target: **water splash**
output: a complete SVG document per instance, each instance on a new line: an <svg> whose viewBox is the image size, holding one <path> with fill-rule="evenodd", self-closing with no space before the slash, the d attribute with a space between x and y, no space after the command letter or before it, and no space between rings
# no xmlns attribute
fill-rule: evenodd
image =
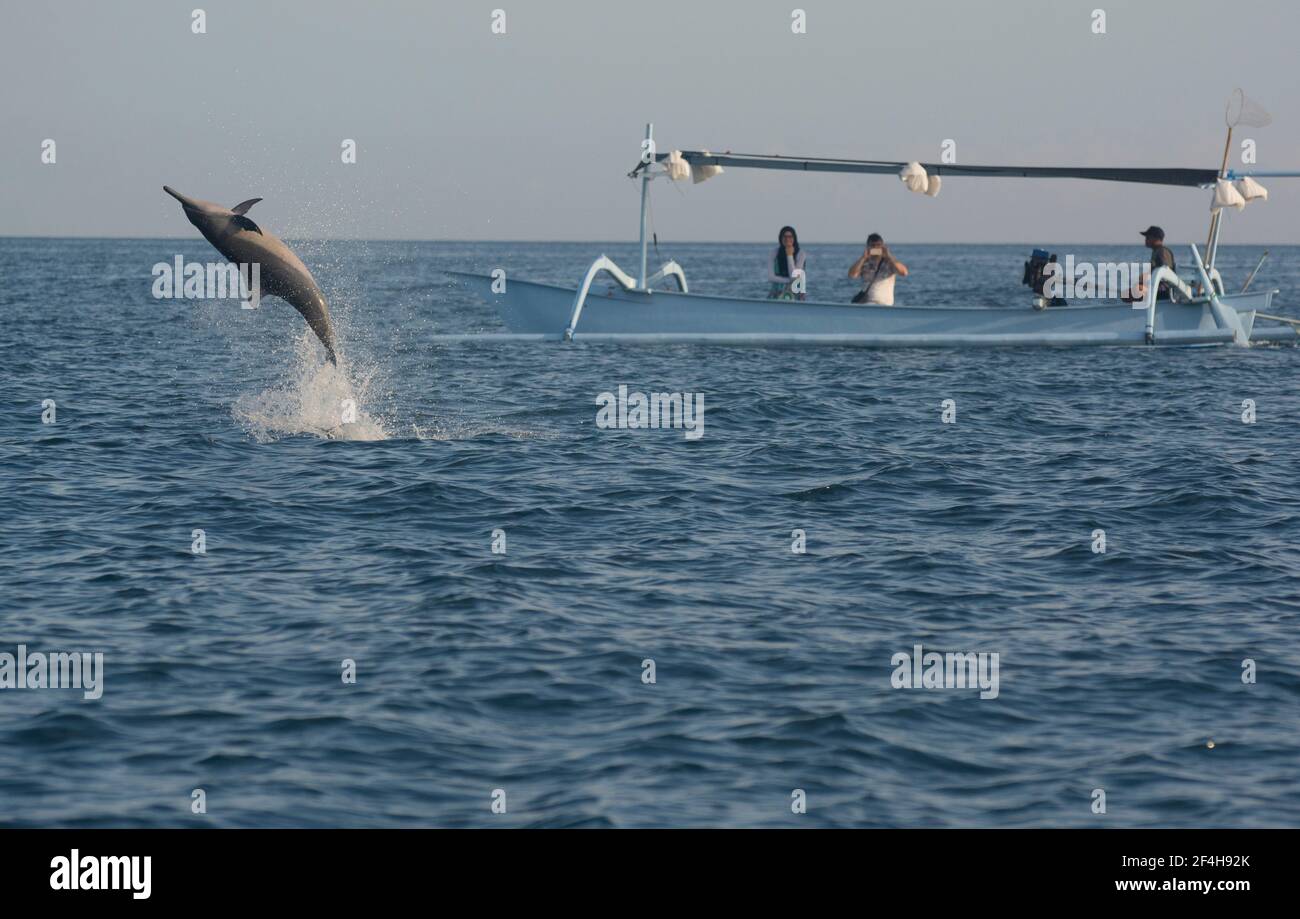
<svg viewBox="0 0 1300 919"><path fill-rule="evenodd" d="M390 435L382 420L366 411L375 375L373 368L349 364L341 354L338 367L325 360L313 334L305 328L296 343L295 360L284 382L261 393L241 395L232 408L232 415L258 442L268 442L295 435L311 435L326 439L372 441L388 439Z"/></svg>

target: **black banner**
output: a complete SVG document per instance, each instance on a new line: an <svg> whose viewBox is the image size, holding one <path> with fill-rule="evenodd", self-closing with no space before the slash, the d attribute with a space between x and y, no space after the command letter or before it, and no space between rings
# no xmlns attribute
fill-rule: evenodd
<svg viewBox="0 0 1300 919"><path fill-rule="evenodd" d="M0 833L6 903L40 900L51 905L156 903L174 906L290 903L300 906L375 905L377 897L427 898L431 892L480 894L493 904L522 897L532 903L593 901L635 908L662 897L666 909L677 890L694 890L694 900L722 899L734 904L835 893L868 903L895 902L949 909L961 902L1042 905L1044 895L1057 904L1138 902L1183 907L1194 900L1230 909L1260 894L1278 896L1289 886L1281 877L1295 839L1293 831L834 830L813 832L680 830L585 831L457 830L13 830Z"/></svg>

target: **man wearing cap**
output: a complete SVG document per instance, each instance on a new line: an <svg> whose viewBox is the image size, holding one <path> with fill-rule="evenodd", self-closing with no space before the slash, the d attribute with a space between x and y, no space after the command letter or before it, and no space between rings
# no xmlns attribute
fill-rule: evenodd
<svg viewBox="0 0 1300 919"><path fill-rule="evenodd" d="M861 279L862 288L851 302L857 304L893 306L895 280L896 276L907 277L909 273L907 266L893 256L879 233L871 233L863 253L849 268L848 277L852 279Z"/></svg>
<svg viewBox="0 0 1300 919"><path fill-rule="evenodd" d="M1152 272L1163 265L1176 273L1176 263L1173 253L1164 244L1165 234L1161 227L1153 225L1141 232L1144 238L1146 247L1152 250L1151 263ZM1161 282L1157 295L1158 300L1170 300L1170 285L1166 282ZM1140 285L1139 290L1139 297L1145 294L1145 285Z"/></svg>

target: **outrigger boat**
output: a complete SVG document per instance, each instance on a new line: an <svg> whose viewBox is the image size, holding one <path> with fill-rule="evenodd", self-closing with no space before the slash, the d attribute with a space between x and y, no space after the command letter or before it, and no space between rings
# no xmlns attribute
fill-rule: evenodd
<svg viewBox="0 0 1300 919"><path fill-rule="evenodd" d="M908 347L1251 344L1263 342L1296 342L1299 321L1267 314L1277 290L1228 293L1215 266L1222 206L1243 207L1246 199L1268 197L1254 176L1300 176L1299 172L1235 172L1225 169L990 166L898 162L683 151L655 152L652 125L647 125L643 156L629 176L641 180L640 266L635 277L603 254L593 262L577 288L475 274L453 272L495 306L514 339L791 345L810 344ZM698 183L724 168L740 168L899 175L910 190L934 195L945 177L1067 178L1216 189L1214 214L1205 259L1195 245L1190 248L1199 283L1195 289L1166 266L1153 270L1144 300L1132 304L1048 306L1043 298L1019 308L897 306L863 306L850 303L744 298L690 292L683 268L671 259L653 273L647 274L647 196L652 178L693 176ZM1156 299L1162 281L1171 286L1173 299ZM608 289L593 289L601 274L614 279ZM671 278L676 290L656 287Z"/></svg>

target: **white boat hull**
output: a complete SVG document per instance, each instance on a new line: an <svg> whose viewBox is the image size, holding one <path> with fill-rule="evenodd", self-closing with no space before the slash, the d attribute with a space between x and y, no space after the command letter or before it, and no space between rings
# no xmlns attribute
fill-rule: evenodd
<svg viewBox="0 0 1300 919"><path fill-rule="evenodd" d="M588 341L693 342L733 344L850 345L877 347L1146 345L1146 310L1124 305L1000 308L879 307L827 302L747 299L659 290L639 291L615 285L591 287L573 338ZM527 281L508 280L505 292L494 292L489 276L458 274L459 278L493 305L512 334L561 340L572 318L576 289ZM1154 345L1216 344L1233 342L1233 331L1220 327L1208 305L1161 302L1156 305ZM1272 291L1220 297L1220 301L1235 309L1252 341L1296 341L1295 328L1252 331L1255 311L1268 309Z"/></svg>

